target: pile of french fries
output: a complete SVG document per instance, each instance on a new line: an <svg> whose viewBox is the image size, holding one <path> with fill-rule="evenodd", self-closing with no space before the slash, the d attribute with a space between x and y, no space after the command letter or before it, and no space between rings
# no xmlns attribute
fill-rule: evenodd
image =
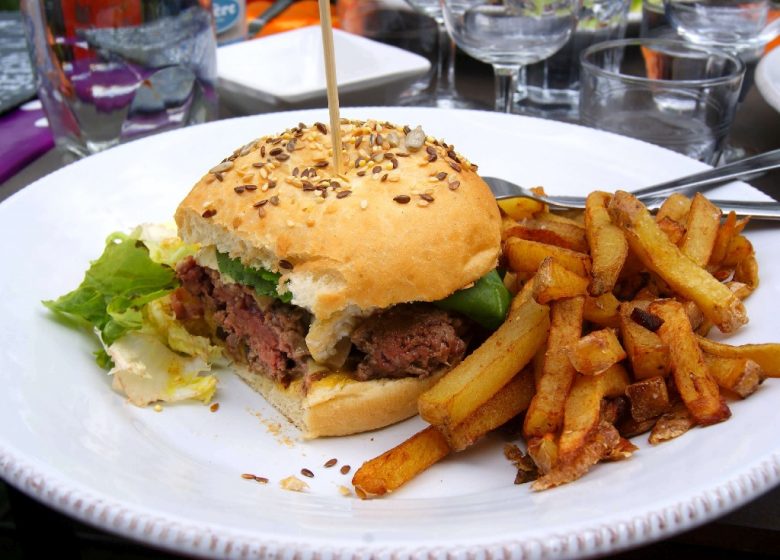
<svg viewBox="0 0 780 560"><path fill-rule="evenodd" d="M679 436L694 427L725 421L731 415L727 402L751 396L766 377L780 377L780 344L727 345L705 338L712 327L729 334L748 321L743 301L759 286L758 267L753 246L742 233L748 220L723 213L700 193L691 199L678 193L670 196L654 216L629 192L593 192L588 196L585 212L556 214L543 204L524 197L502 202L505 282L514 295L507 321L482 344L419 399L419 414L431 425L394 448L363 464L352 481L360 498L377 497L393 491L451 453L461 451L515 417L521 417L525 451L509 445L506 455L519 467L517 482L533 481L532 489L543 490L578 479L599 462L626 459L638 449L628 439L649 432L649 443L657 444Z"/></svg>

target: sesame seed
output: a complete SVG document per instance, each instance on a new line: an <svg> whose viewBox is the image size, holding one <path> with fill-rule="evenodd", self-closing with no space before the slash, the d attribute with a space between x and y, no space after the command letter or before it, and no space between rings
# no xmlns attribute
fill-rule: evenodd
<svg viewBox="0 0 780 560"><path fill-rule="evenodd" d="M358 173L357 171L357 176L362 177L364 177L366 173L365 171L359 171Z"/></svg>
<svg viewBox="0 0 780 560"><path fill-rule="evenodd" d="M279 261L279 267L283 269L290 270L293 268L293 264L288 261L283 259Z"/></svg>
<svg viewBox="0 0 780 560"><path fill-rule="evenodd" d="M429 162L433 162L437 160L438 158L436 154L434 152L433 154L429 154L427 160Z"/></svg>
<svg viewBox="0 0 780 560"><path fill-rule="evenodd" d="M429 195L431 194L424 193L420 195L420 198L428 202L433 202L434 200L433 196Z"/></svg>
<svg viewBox="0 0 780 560"><path fill-rule="evenodd" d="M440 181L442 181L447 178L447 173L445 172L440 172L436 174L436 178Z"/></svg>
<svg viewBox="0 0 780 560"><path fill-rule="evenodd" d="M329 163L328 161L320 161L318 162L314 163L315 167L322 168L326 167L330 164Z"/></svg>
<svg viewBox="0 0 780 560"><path fill-rule="evenodd" d="M213 167L210 172L215 174L224 172L230 170L234 167L233 161L224 161L219 164Z"/></svg>
<svg viewBox="0 0 780 560"><path fill-rule="evenodd" d="M384 174L383 174L380 180L381 182L385 182L388 178L388 174L386 173Z"/></svg>
<svg viewBox="0 0 780 560"><path fill-rule="evenodd" d="M202 213L202 217L205 218L210 218L217 214L217 210L212 208L206 210Z"/></svg>
<svg viewBox="0 0 780 560"><path fill-rule="evenodd" d="M454 162L448 162L449 164L455 171L460 172L461 172L462 168L461 167L458 163Z"/></svg>
<svg viewBox="0 0 780 560"><path fill-rule="evenodd" d="M297 177L299 173L299 168L297 167L295 167L292 172L292 175Z"/></svg>
<svg viewBox="0 0 780 560"><path fill-rule="evenodd" d="M379 165L377 165L373 167L372 172L374 174L376 174L382 171L382 167Z"/></svg>
<svg viewBox="0 0 780 560"><path fill-rule="evenodd" d="M409 154L405 152L397 152L394 154L398 157L409 157Z"/></svg>
<svg viewBox="0 0 780 560"><path fill-rule="evenodd" d="M332 467L337 464L338 460L335 458L330 459L324 463L324 467L327 468L328 468Z"/></svg>
<svg viewBox="0 0 780 560"><path fill-rule="evenodd" d="M428 201L424 200L418 200L416 204L419 207L425 207L429 206L430 203Z"/></svg>
<svg viewBox="0 0 780 560"><path fill-rule="evenodd" d="M295 222L292 220L287 220L286 224L287 224L288 227L293 227L295 226Z"/></svg>
<svg viewBox="0 0 780 560"><path fill-rule="evenodd" d="M223 177L222 173L217 172L213 173L213 174L219 182L221 182L223 181Z"/></svg>
<svg viewBox="0 0 780 560"><path fill-rule="evenodd" d="M257 186L253 184L246 184L242 186L244 187L246 191L253 191L257 190Z"/></svg>
<svg viewBox="0 0 780 560"><path fill-rule="evenodd" d="M453 181L448 184L448 188L453 191L459 188L460 185L460 181L454 180L456 181Z"/></svg>
<svg viewBox="0 0 780 560"><path fill-rule="evenodd" d="M275 188L277 184L277 183L275 180L269 179L267 183L268 188Z"/></svg>
<svg viewBox="0 0 780 560"><path fill-rule="evenodd" d="M258 210L258 216L261 218L265 217L267 213L265 209L263 207L259 207Z"/></svg>
<svg viewBox="0 0 780 560"><path fill-rule="evenodd" d="M239 194L243 193L245 191L245 187L242 185L240 186L236 186L234 187L234 191Z"/></svg>
<svg viewBox="0 0 780 560"><path fill-rule="evenodd" d="M260 153L261 157L265 157L266 153L266 148L264 144L262 147L261 145Z"/></svg>
<svg viewBox="0 0 780 560"><path fill-rule="evenodd" d="M283 153L281 153L275 156L275 158L279 161L285 161L289 159L290 158L289 154Z"/></svg>
<svg viewBox="0 0 780 560"><path fill-rule="evenodd" d="M310 478L314 478L314 473L310 470L306 468L304 468L300 471L302 475L307 477Z"/></svg>
<svg viewBox="0 0 780 560"><path fill-rule="evenodd" d="M261 168L266 164L263 162L254 162L256 163L252 163L252 166L256 168Z"/></svg>
<svg viewBox="0 0 780 560"><path fill-rule="evenodd" d="M220 406L218 402L214 402L216 403L211 404L210 409L211 412L215 412L219 409L219 405Z"/></svg>
<svg viewBox="0 0 780 560"><path fill-rule="evenodd" d="M254 203L253 206L253 207L258 208L263 206L268 203L268 200L267 199L263 199L259 201Z"/></svg>
<svg viewBox="0 0 780 560"><path fill-rule="evenodd" d="M279 205L279 198L277 195L273 195L269 200L272 205L277 206Z"/></svg>
<svg viewBox="0 0 780 560"><path fill-rule="evenodd" d="M255 479L255 475L250 473L244 473L240 475L242 479L250 480L254 480Z"/></svg>
<svg viewBox="0 0 780 560"><path fill-rule="evenodd" d="M320 122L316 122L314 125L321 134L326 135L328 132L326 125Z"/></svg>
<svg viewBox="0 0 780 560"><path fill-rule="evenodd" d="M410 202L411 198L407 195L397 195L392 199L396 202L400 204L406 204Z"/></svg>
<svg viewBox="0 0 780 560"><path fill-rule="evenodd" d="M269 479L265 477L257 476L255 476L254 479L257 482L263 484L267 484L269 481Z"/></svg>
<svg viewBox="0 0 780 560"><path fill-rule="evenodd" d="M293 140L291 140L287 143L286 148L288 152L292 152L294 151L296 146L296 142L294 138Z"/></svg>
<svg viewBox="0 0 780 560"><path fill-rule="evenodd" d="M336 196L337 199L342 199L347 197L351 195L353 191L348 190L344 190L337 193Z"/></svg>
<svg viewBox="0 0 780 560"><path fill-rule="evenodd" d="M368 205L368 201L364 199L365 200L361 200L360 204L360 208L364 210L366 209Z"/></svg>
<svg viewBox="0 0 780 560"><path fill-rule="evenodd" d="M351 469L350 465L345 465L340 468L340 473L343 475L345 475L349 473Z"/></svg>

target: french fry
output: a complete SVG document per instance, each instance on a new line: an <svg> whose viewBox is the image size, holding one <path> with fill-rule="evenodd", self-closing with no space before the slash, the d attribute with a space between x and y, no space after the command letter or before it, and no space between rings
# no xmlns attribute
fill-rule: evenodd
<svg viewBox="0 0 780 560"><path fill-rule="evenodd" d="M592 332L581 338L573 345L568 348L568 354L570 362L579 373L590 376L599 375L626 357L626 353L616 336L614 330L608 328Z"/></svg>
<svg viewBox="0 0 780 560"><path fill-rule="evenodd" d="M710 376L705 363L704 357L683 307L678 301L668 300L658 300L650 304L649 311L661 318L664 322L657 331L659 335L669 348L675 384L686 406L697 423L707 425L725 420L730 417L730 410L722 399L717 385Z"/></svg>
<svg viewBox="0 0 780 560"><path fill-rule="evenodd" d="M714 341L697 335L697 341L700 348L707 354L727 358L746 358L752 360L757 363L766 376L771 377L780 377L780 344L775 343L759 344L747 344L739 346L734 346Z"/></svg>
<svg viewBox="0 0 780 560"><path fill-rule="evenodd" d="M432 424L449 428L456 426L499 391L513 377L529 363L546 339L550 327L549 308L530 299L510 313L506 321L478 348L439 380L435 385L420 396L418 406L421 417Z"/></svg>
<svg viewBox="0 0 780 560"><path fill-rule="evenodd" d="M527 218L531 218L537 213L542 212L546 209L546 204L533 199L521 197L499 200L498 205L504 213L514 220L519 220Z"/></svg>
<svg viewBox="0 0 780 560"><path fill-rule="evenodd" d="M505 254L510 268L519 274L529 278L534 275L545 258L552 257L560 264L569 270L583 277L588 277L591 266L590 257L585 254L555 246L547 245L543 243L517 238L508 238L505 244Z"/></svg>
<svg viewBox="0 0 780 560"><path fill-rule="evenodd" d="M533 374L531 368L526 368L483 405L446 435L434 426L429 426L390 450L364 463L356 472L352 481L358 495L363 499L380 496L395 490L422 472L454 451L460 451L470 446L490 431L499 427L527 408L534 391Z"/></svg>
<svg viewBox="0 0 780 560"><path fill-rule="evenodd" d="M550 473L557 462L558 456L558 447L555 435L551 433L544 436L530 439L527 444L527 451L536 465L539 473L544 474Z"/></svg>
<svg viewBox="0 0 780 560"><path fill-rule="evenodd" d="M499 427L527 409L535 392L534 376L532 367L527 367L490 399L462 422L450 430L442 430L451 448L456 451L460 451L472 445L480 438L489 432Z"/></svg>
<svg viewBox="0 0 780 560"><path fill-rule="evenodd" d="M638 422L655 418L669 411L671 407L671 404L665 379L663 377L657 376L632 383L626 387L625 393L629 400L631 408L631 416Z"/></svg>
<svg viewBox="0 0 780 560"><path fill-rule="evenodd" d="M619 310L620 302L611 291L596 297L588 296L585 300L583 319L601 327L618 327L620 323Z"/></svg>
<svg viewBox="0 0 780 560"><path fill-rule="evenodd" d="M713 269L718 267L722 262L726 256L731 240L743 230L748 220L738 220L735 212L731 211L720 226L718 231L710 258L709 265Z"/></svg>
<svg viewBox="0 0 780 560"><path fill-rule="evenodd" d="M655 332L649 330L635 321L632 317L635 308L645 309L649 306L649 302L633 301L620 304L620 327L621 339L634 375L637 380L649 379L658 376L664 377L669 374L671 367L668 347Z"/></svg>
<svg viewBox="0 0 780 560"><path fill-rule="evenodd" d="M733 277L734 281L742 283L748 291L748 294L757 289L759 281L758 264L754 254L750 254L736 265ZM744 292L740 292L734 291L735 295L741 299L745 298Z"/></svg>
<svg viewBox="0 0 780 560"><path fill-rule="evenodd" d="M696 193L693 200L688 214L685 234L680 245L681 251L698 265L704 267L710 260L720 226L722 211L700 193Z"/></svg>
<svg viewBox="0 0 780 560"><path fill-rule="evenodd" d="M747 358L726 358L704 354L705 361L711 375L720 387L731 391L740 397L745 398L756 391L758 387L766 377L761 368L756 362Z"/></svg>
<svg viewBox="0 0 780 560"><path fill-rule="evenodd" d="M667 218L680 223L686 223L688 213L690 210L692 202L690 198L680 193L672 193L662 204L656 215L656 221L660 221Z"/></svg>
<svg viewBox="0 0 780 560"><path fill-rule="evenodd" d="M579 453L575 454L569 461L559 461L552 471L532 482L532 490L539 491L547 489L576 480L588 472L592 466L601 460L611 455L611 451L621 445L621 437L614 426L606 422L602 422L592 433Z"/></svg>
<svg viewBox="0 0 780 560"><path fill-rule="evenodd" d="M572 272L560 264L553 257L548 257L543 261L533 278L533 295L538 303L545 304L555 300L583 295L587 294L588 279Z"/></svg>
<svg viewBox="0 0 780 560"><path fill-rule="evenodd" d="M515 237L549 244L584 253L588 252L588 245L585 235L585 229L579 225L555 221L526 218L519 221L505 230L506 238Z"/></svg>
<svg viewBox="0 0 780 560"><path fill-rule="evenodd" d="M671 242L676 245L679 245L686 233L685 226L667 216L657 221L659 227L666 235Z"/></svg>
<svg viewBox="0 0 780 560"><path fill-rule="evenodd" d="M598 296L611 291L614 287L628 254L628 245L622 230L613 224L606 208L610 198L609 194L598 191L589 194L586 200L585 219L585 230L592 260L592 279L588 290L592 296Z"/></svg>
<svg viewBox="0 0 780 560"><path fill-rule="evenodd" d="M680 436L692 428L696 423L688 408L681 401L673 405L672 410L662 415L656 422L651 431L648 441L654 445Z"/></svg>
<svg viewBox="0 0 780 560"><path fill-rule="evenodd" d="M626 370L619 364L615 364L599 376L590 376L578 375L566 399L564 411L564 420L563 427L558 444L558 455L559 461L568 461L583 448L588 437L598 426L601 418L601 402L603 398L622 395L628 386L629 380Z"/></svg>
<svg viewBox="0 0 780 560"><path fill-rule="evenodd" d="M449 454L451 450L446 439L436 427L429 426L390 450L365 463L358 469L353 477L352 482L358 496L363 499L381 496L398 488Z"/></svg>
<svg viewBox="0 0 780 560"><path fill-rule="evenodd" d="M610 213L614 221L623 228L631 248L646 266L664 280L676 292L684 298L694 301L702 311L722 332L731 332L747 322L747 316L743 303L725 286L719 282L708 272L691 261L663 234L643 204L632 195L623 191L617 191L610 204Z"/></svg>
<svg viewBox="0 0 780 560"><path fill-rule="evenodd" d="M755 254L754 248L749 240L742 235L738 235L733 238L729 244L726 255L721 263L723 267L731 268L735 267L742 261L751 255Z"/></svg>
<svg viewBox="0 0 780 560"><path fill-rule="evenodd" d="M574 343L580 338L582 327L582 317L584 305L584 296L553 302L551 308L551 316L550 331L541 374L537 380L537 391L526 413L523 428L525 438L542 437L546 434L556 432L563 422L565 400L576 375L576 371L569 361L566 350L569 345Z"/></svg>

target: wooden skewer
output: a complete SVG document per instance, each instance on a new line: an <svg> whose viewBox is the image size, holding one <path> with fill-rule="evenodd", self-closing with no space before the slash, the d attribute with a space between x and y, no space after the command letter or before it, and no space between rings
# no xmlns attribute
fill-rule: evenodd
<svg viewBox="0 0 780 560"><path fill-rule="evenodd" d="M342 170L342 151L339 110L339 103L336 74L334 46L330 6L330 2L326 0L318 0L326 76L328 105L330 121L330 130L333 154L334 175L340 174Z"/></svg>

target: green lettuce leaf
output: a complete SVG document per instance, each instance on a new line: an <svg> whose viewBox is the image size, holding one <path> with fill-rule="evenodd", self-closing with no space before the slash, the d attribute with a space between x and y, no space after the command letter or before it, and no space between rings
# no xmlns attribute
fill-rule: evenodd
<svg viewBox="0 0 780 560"><path fill-rule="evenodd" d="M433 303L444 309L459 312L489 329L494 330L502 324L507 315L511 299L511 295L495 269L475 282L473 286L456 292L444 299Z"/></svg>
<svg viewBox="0 0 780 560"><path fill-rule="evenodd" d="M144 305L169 293L178 286L174 270L169 266L157 263L152 260L146 247L134 236L116 232L108 237L103 255L92 263L79 287L55 300L43 301L44 305L54 312L70 318L85 326L90 326L97 330L104 345L109 346L129 331L141 329L143 321L141 310ZM97 357L99 363L106 363L105 355L101 353Z"/></svg>
<svg viewBox="0 0 780 560"><path fill-rule="evenodd" d="M273 297L287 303L291 301L292 297L291 293L287 292L280 294L277 290L278 285L281 275L264 269L253 268L246 266L238 259L234 259L225 253L217 252L217 262L221 273L228 276L238 283L254 288L259 295Z"/></svg>

